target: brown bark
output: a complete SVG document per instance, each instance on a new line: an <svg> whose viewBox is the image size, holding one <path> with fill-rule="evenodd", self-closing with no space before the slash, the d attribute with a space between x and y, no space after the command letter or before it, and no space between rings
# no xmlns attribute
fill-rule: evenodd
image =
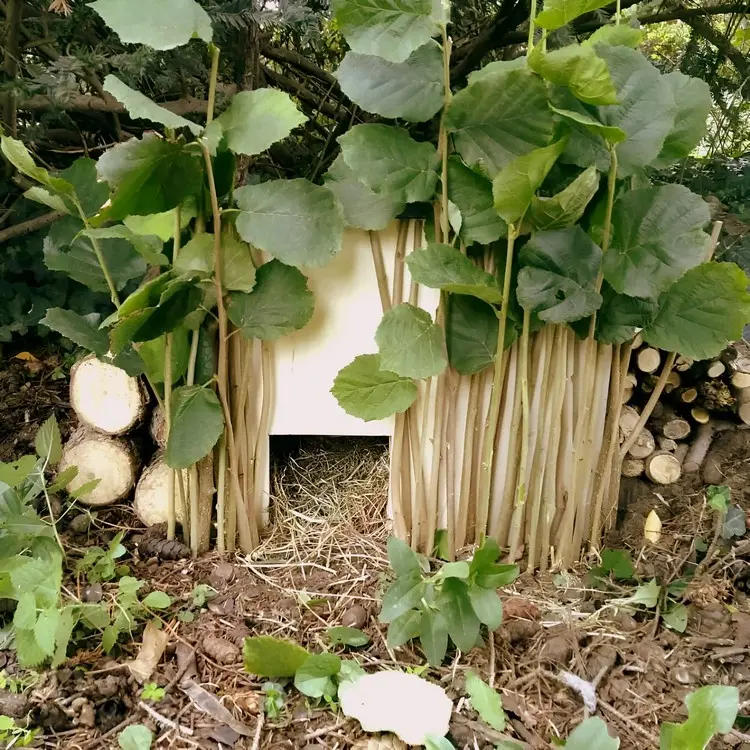
<svg viewBox="0 0 750 750"><path fill-rule="evenodd" d="M33 232L50 225L55 221L65 215L60 211L53 211L9 227L0 231L0 245L10 240Z"/></svg>

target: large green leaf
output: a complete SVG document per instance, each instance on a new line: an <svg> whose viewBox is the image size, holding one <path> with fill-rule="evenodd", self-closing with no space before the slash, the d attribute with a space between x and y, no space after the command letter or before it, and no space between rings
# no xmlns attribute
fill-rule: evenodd
<svg viewBox="0 0 750 750"><path fill-rule="evenodd" d="M268 636L254 636L245 639L243 645L243 653L244 665L247 672L262 677L293 677L310 655L307 650L292 641Z"/></svg>
<svg viewBox="0 0 750 750"><path fill-rule="evenodd" d="M400 202L411 202L430 201L433 196L438 176L439 157L433 144L414 141L404 129L392 126L376 124L356 125L339 139L345 162L366 185L377 193L388 195L392 200Z"/></svg>
<svg viewBox="0 0 750 750"><path fill-rule="evenodd" d="M165 454L165 460L168 466L174 469L188 468L208 454L216 444L224 429L224 416L217 395L209 388L198 386L184 386L174 390L172 396L171 426Z"/></svg>
<svg viewBox="0 0 750 750"><path fill-rule="evenodd" d="M63 196L72 197L74 189L70 182L63 178L51 175L47 169L37 166L25 145L20 141L3 135L0 139L0 149L10 163L20 172L26 176L40 183L54 193Z"/></svg>
<svg viewBox="0 0 750 750"><path fill-rule="evenodd" d="M495 209L500 217L509 224L519 221L525 214L535 194L565 147L565 138L550 145L536 149L513 160L499 172L493 181L493 196Z"/></svg>
<svg viewBox="0 0 750 750"><path fill-rule="evenodd" d="M499 596L495 590L489 589L473 584L469 586L469 596L473 607L482 624L486 625L489 630L493 631L500 627L503 617L503 611L502 602Z"/></svg>
<svg viewBox="0 0 750 750"><path fill-rule="evenodd" d="M52 466L56 465L60 461L62 454L62 446L60 429L53 413L42 425L36 433L34 442L37 455Z"/></svg>
<svg viewBox="0 0 750 750"><path fill-rule="evenodd" d="M299 110L287 93L268 88L263 88L250 91L244 91L235 95L229 106L217 119L213 127L221 127L229 149L236 153L251 155L260 154L275 143L287 137L293 129L306 122L306 117Z"/></svg>
<svg viewBox="0 0 750 750"><path fill-rule="evenodd" d="M620 739L612 737L609 733L607 726L603 720L597 717L590 717L581 723L570 735L565 743L566 750L592 750L594 747L597 750L617 750L620 746Z"/></svg>
<svg viewBox="0 0 750 750"><path fill-rule="evenodd" d="M392 649L398 648L404 645L412 639L420 634L420 628L422 617L420 610L414 609L410 609L392 621L389 625L387 633L387 646Z"/></svg>
<svg viewBox="0 0 750 750"><path fill-rule="evenodd" d="M325 187L315 185L304 179L277 180L241 187L235 193L236 200L242 210L236 221L236 227L242 239L289 265L296 266L323 266L340 251L342 243L343 221L338 204L333 193Z"/></svg>
<svg viewBox="0 0 750 750"><path fill-rule="evenodd" d="M159 338L143 342L137 351L143 361L150 383L165 383L165 370L166 334ZM188 329L184 327L178 327L172 333L171 361L172 371L172 383L177 382L186 372L188 367L190 351L190 342Z"/></svg>
<svg viewBox="0 0 750 750"><path fill-rule="evenodd" d="M453 294L448 297L448 306L446 320L446 342L449 364L461 374L468 375L480 372L495 362L499 324L495 310L489 305L474 297Z"/></svg>
<svg viewBox="0 0 750 750"><path fill-rule="evenodd" d="M681 724L665 723L661 726L660 750L704 750L715 734L726 734L732 729L739 710L739 694L737 686L710 685L697 689L685 698L689 718Z"/></svg>
<svg viewBox="0 0 750 750"><path fill-rule="evenodd" d="M430 120L443 105L443 61L442 48L435 42L431 41L415 50L404 62L394 63L377 56L348 52L336 74L342 90L353 102L366 111L389 118L397 118L418 122Z"/></svg>
<svg viewBox="0 0 750 750"><path fill-rule="evenodd" d="M425 609L422 613L420 625L420 644L430 665L437 668L441 665L446 653L448 644L448 633L445 620L440 612L430 609Z"/></svg>
<svg viewBox="0 0 750 750"><path fill-rule="evenodd" d="M664 80L672 90L676 108L675 112L674 125L667 135L658 158L654 166L661 167L688 156L699 144L706 132L706 122L713 103L709 85L701 79L688 77L677 70L664 76Z"/></svg>
<svg viewBox="0 0 750 750"><path fill-rule="evenodd" d="M73 279L95 291L108 292L108 284L90 240L82 235L77 236L83 225L71 217L65 217L54 224L43 242L44 263L50 270L64 273ZM128 281L143 276L147 270L146 263L129 242L119 239L104 239L99 241L102 256L117 289L122 289Z"/></svg>
<svg viewBox="0 0 750 750"><path fill-rule="evenodd" d="M226 290L248 292L254 288L256 273L250 247L237 236L233 228L228 225L223 228L221 241L222 285ZM195 235L182 247L173 267L178 272L188 274L196 273L207 276L213 275L214 267L214 235L210 233L200 233Z"/></svg>
<svg viewBox="0 0 750 750"><path fill-rule="evenodd" d="M568 228L535 234L519 253L519 261L522 267L519 273L517 291L519 301L525 310L536 313L542 320L551 323L567 323L587 317L600 307L602 300L594 288L602 256L601 251L578 225Z"/></svg>
<svg viewBox="0 0 750 750"><path fill-rule="evenodd" d="M164 243L174 237L176 223L175 218L176 208L168 211L155 214L142 216L132 215L124 218L122 223L136 235L147 235L158 236ZM185 229L197 214L193 200L180 206L180 229Z"/></svg>
<svg viewBox="0 0 750 750"><path fill-rule="evenodd" d="M538 15L536 20L539 27L549 30L553 30L566 25L576 18L580 16L608 5L608 0L546 0L543 9Z"/></svg>
<svg viewBox="0 0 750 750"><path fill-rule="evenodd" d="M509 72L511 70L525 69L527 66L527 60L525 56L521 56L510 60L498 60L491 62L479 69L469 73L468 80L469 84L485 79L495 75Z"/></svg>
<svg viewBox="0 0 750 750"><path fill-rule="evenodd" d="M594 46L598 44L606 44L612 46L624 46L637 49L644 35L644 31L629 25L622 23L620 24L611 24L601 27L592 33L587 39L582 42L582 46Z"/></svg>
<svg viewBox="0 0 750 750"><path fill-rule="evenodd" d="M67 181L73 186L78 203L86 216L90 217L97 213L110 196L107 185L97 180L96 162L92 159L83 157L78 159L69 167L60 173L60 177Z"/></svg>
<svg viewBox="0 0 750 750"><path fill-rule="evenodd" d="M689 268L705 259L708 239L702 228L710 220L708 204L700 197L682 186L672 184L626 192L615 204L612 217L612 233L610 247L603 261L603 270L606 279L618 292L637 297L654 297Z"/></svg>
<svg viewBox="0 0 750 750"><path fill-rule="evenodd" d="M616 91L606 63L596 52L593 47L571 44L547 53L536 47L528 59L529 66L547 80L556 85L567 87L581 101L594 105L612 105L618 102Z"/></svg>
<svg viewBox="0 0 750 750"><path fill-rule="evenodd" d="M542 231L561 228L575 224L581 217L598 190L600 179L598 171L593 165L587 169L565 188L554 196L547 198L534 196L524 221L529 224L535 231Z"/></svg>
<svg viewBox="0 0 750 750"><path fill-rule="evenodd" d="M187 197L198 194L202 187L202 163L197 152L189 149L184 144L168 141L153 133L146 133L141 140L135 138L115 146L104 153L98 161L97 170L100 178L108 183L113 190L110 206L104 212L109 220L120 220L132 214L147 215L165 212L181 204Z"/></svg>
<svg viewBox="0 0 750 750"><path fill-rule="evenodd" d="M417 386L411 379L380 369L380 355L369 354L356 357L354 361L342 369L336 377L331 391L339 404L347 413L367 421L384 419L398 412L403 412L413 404L417 396Z"/></svg>
<svg viewBox="0 0 750 750"><path fill-rule="evenodd" d="M433 0L332 0L332 6L338 27L353 51L363 54L376 55L392 62L402 62L414 51L429 41L439 30L439 18L433 16Z"/></svg>
<svg viewBox="0 0 750 750"><path fill-rule="evenodd" d="M417 554L406 542L393 536L389 536L387 543L387 549L388 559L391 567L398 577L409 576L421 572L421 565L420 558Z"/></svg>
<svg viewBox="0 0 750 750"><path fill-rule="evenodd" d="M163 245L162 239L154 235L142 235L136 234L123 224L117 224L107 227L84 229L80 234L88 239L101 240L121 239L129 243L148 265L157 266L165 266L169 264L168 258L162 253Z"/></svg>
<svg viewBox="0 0 750 750"><path fill-rule="evenodd" d="M234 292L230 295L227 311L230 319L242 332L245 337L266 340L273 340L304 327L311 319L314 309L314 297L307 287L307 278L297 269L286 265L277 260L273 260L258 267L255 288L249 293Z"/></svg>
<svg viewBox="0 0 750 750"><path fill-rule="evenodd" d="M647 327L654 317L658 309L657 300L632 297L615 292L610 285L605 282L602 289L603 302L597 316L596 327L596 337L600 342L614 344L623 343L632 339L638 329Z"/></svg>
<svg viewBox="0 0 750 750"><path fill-rule="evenodd" d="M746 291L749 281L745 273L734 264L709 262L690 269L663 293L659 301L659 310L654 320L644 331L644 340L654 346L699 360L717 356L729 342L741 338L744 325L750 320L750 296Z"/></svg>
<svg viewBox="0 0 750 750"><path fill-rule="evenodd" d="M448 632L452 640L461 651L468 652L475 646L479 635L480 622L472 606L468 593L467 583L456 578L448 578L443 583L438 602L440 611L445 621Z"/></svg>
<svg viewBox="0 0 750 750"><path fill-rule="evenodd" d="M448 190L449 200L459 208L462 221L459 231L459 237L467 245L477 242L481 244L488 244L506 235L508 227L495 211L492 190L492 184L487 178L466 166L458 156L451 155L448 162Z"/></svg>
<svg viewBox="0 0 750 750"><path fill-rule="evenodd" d="M342 154L338 154L325 177L325 184L335 195L341 207L345 225L375 231L385 229L404 208L405 202L393 199L388 193L378 194L365 185L347 165Z"/></svg>
<svg viewBox="0 0 750 750"><path fill-rule="evenodd" d="M427 590L427 585L422 579L419 573L400 577L392 584L383 597L379 621L386 623L391 623L411 609L419 606Z"/></svg>
<svg viewBox="0 0 750 750"><path fill-rule="evenodd" d="M567 106L572 106L576 109L567 109L550 104L550 109L563 118L578 127L578 131L601 137L609 144L617 144L627 139L627 134L619 127L605 125L587 112L582 104L575 102L571 93L566 91L564 95L558 90L556 100ZM598 156L600 151L604 154L604 147L596 141L584 138L577 146L579 152L583 153L583 149L587 146L596 151ZM568 101L559 101L566 96ZM597 160L596 164L601 163Z"/></svg>
<svg viewBox="0 0 750 750"><path fill-rule="evenodd" d="M472 295L489 303L500 304L503 298L502 289L495 277L481 269L464 254L449 245L431 243L425 248L416 250L407 256L406 262L413 280L428 287L463 295Z"/></svg>
<svg viewBox="0 0 750 750"><path fill-rule="evenodd" d="M109 348L109 340L106 331L99 329L86 318L73 311L57 307L48 309L45 317L40 320L40 324L45 326L61 334L72 341L77 345L93 352L98 356L106 354Z"/></svg>
<svg viewBox="0 0 750 750"><path fill-rule="evenodd" d="M381 365L384 369L404 377L420 379L438 375L448 365L443 330L433 322L429 313L408 303L403 303L386 312L376 331L375 338L379 349Z"/></svg>
<svg viewBox="0 0 750 750"><path fill-rule="evenodd" d="M130 87L113 74L108 74L103 81L104 90L121 102L133 119L145 119L174 129L187 128L195 135L201 134L203 127L164 108L140 92Z"/></svg>
<svg viewBox="0 0 750 750"><path fill-rule="evenodd" d="M443 126L453 134L457 151L469 166L478 166L491 177L517 157L550 143L553 135L553 117L548 105L545 83L531 71L523 69L513 69L476 79L453 97L443 116Z"/></svg>
<svg viewBox="0 0 750 750"><path fill-rule="evenodd" d="M143 44L158 50L166 50L186 44L190 39L197 37L209 43L212 38L212 30L210 18L204 9L194 0L160 0L156 3L149 0L129 0L125 4L119 0L97 0L89 4L118 35L124 44Z"/></svg>
<svg viewBox="0 0 750 750"><path fill-rule="evenodd" d="M466 690L470 698L472 706L484 722L497 731L501 732L505 730L506 718L500 694L483 681L473 672L469 671L466 676ZM496 596L495 592L489 592Z"/></svg>
<svg viewBox="0 0 750 750"><path fill-rule="evenodd" d="M595 50L606 62L617 91L618 104L596 108L598 120L606 126L621 128L628 138L617 146L619 178L630 176L656 160L673 125L675 116L674 95L670 86L656 68L640 53L627 47L598 45ZM608 172L610 157L601 139L589 132L585 126L574 126L566 151L566 158L584 168L594 164L602 171ZM563 110L580 111L581 106L571 95L567 100L558 90L552 94L554 104Z"/></svg>
<svg viewBox="0 0 750 750"><path fill-rule="evenodd" d="M335 696L336 687L332 679L338 673L341 666L341 658L334 654L324 653L310 655L295 673L294 686L303 694L312 698L319 698L326 696L330 698Z"/></svg>

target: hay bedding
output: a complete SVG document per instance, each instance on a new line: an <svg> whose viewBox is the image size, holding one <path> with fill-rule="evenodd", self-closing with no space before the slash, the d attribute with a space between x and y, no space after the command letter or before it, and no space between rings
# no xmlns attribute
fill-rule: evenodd
<svg viewBox="0 0 750 750"><path fill-rule="evenodd" d="M368 441L321 441L305 441L274 465L272 530L250 559L209 556L196 561L162 562L135 559L132 573L187 607L195 584L210 583L218 593L190 624L171 619L172 644L152 679L168 690L164 701L151 705L156 717L139 706L140 688L122 665L137 652L137 643L129 646L110 660L98 652L79 652L65 668L44 676L29 697L37 719L47 727L42 747L79 749L118 748L116 736L129 723L145 723L157 734L157 748L233 747L245 750L309 749L354 750L365 738L355 723L322 708L311 707L292 689L281 720L262 720L262 682L243 672L238 645L247 634L268 634L292 639L317 652L327 646L325 632L355 606L364 607L370 646L352 653L368 671L424 664L418 649L388 650L377 613L389 570L385 553L388 461L385 447ZM523 577L505 593L505 623L485 647L453 658L442 669L429 669L424 675L445 687L456 706L450 733L456 747L492 749L499 737L480 722L463 695L464 675L470 668L501 690L508 719L507 733L529 748L549 748L552 737L566 736L586 715L580 696L560 680L562 670L598 684L598 713L621 738L621 748L658 748L658 722L683 719L683 695L702 684L739 684L742 702L750 700L750 620L745 595L731 590L727 561L716 560L690 594L691 619L683 636L670 632L650 613L633 617L606 605L612 596L587 587L584 566L563 576ZM695 532L710 535L711 523L698 496L677 490L671 498L641 498L643 504L659 504L665 522L660 546L642 549L639 533L617 541L631 546L641 576L672 569L684 556ZM194 680L216 696L252 733L241 738L192 705L178 685L192 671ZM122 508L101 514L89 538L72 536L75 545L103 544L116 527L129 525ZM207 653L214 637L235 645L235 661L223 664ZM96 720L96 729L72 725L82 717L69 707L88 703ZM748 739L738 735L716 740L711 747L747 747ZM749 473L746 462L732 471ZM734 476L733 484L749 478Z"/></svg>

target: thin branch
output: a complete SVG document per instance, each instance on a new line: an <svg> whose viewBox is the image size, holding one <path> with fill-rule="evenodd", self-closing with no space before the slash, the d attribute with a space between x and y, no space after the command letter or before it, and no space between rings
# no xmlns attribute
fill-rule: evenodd
<svg viewBox="0 0 750 750"><path fill-rule="evenodd" d="M716 29L700 14L683 19L690 27L718 50L721 55L730 60L741 76L746 79L750 76L750 60L721 33ZM733 9L737 12L747 8L747 4Z"/></svg>
<svg viewBox="0 0 750 750"><path fill-rule="evenodd" d="M53 211L36 217L12 226L0 231L0 245L12 239L26 235L50 225L55 221L65 215L62 211Z"/></svg>
<svg viewBox="0 0 750 750"><path fill-rule="evenodd" d="M266 66L262 66L263 73L273 82L278 86L303 101L312 106L321 113L334 120L338 120L340 116L339 109L332 103L323 100L310 90L296 81Z"/></svg>
<svg viewBox="0 0 750 750"><path fill-rule="evenodd" d="M334 91L340 91L336 78L330 73L322 69L312 61L295 51L289 49L270 47L266 46L261 50L261 54L265 57L280 63L284 63L297 68L305 73L318 79L328 86L332 86Z"/></svg>

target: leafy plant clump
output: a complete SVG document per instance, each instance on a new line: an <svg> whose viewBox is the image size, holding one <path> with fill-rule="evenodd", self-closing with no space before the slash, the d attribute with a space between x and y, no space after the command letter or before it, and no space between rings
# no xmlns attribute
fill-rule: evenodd
<svg viewBox="0 0 750 750"><path fill-rule="evenodd" d="M501 551L494 539L486 538L469 561L445 562L433 574L428 560L396 537L388 539L388 556L397 578L383 597L380 620L389 624L387 642L390 648L400 647L417 637L429 663L435 667L441 664L447 651L449 639L462 651L469 651L478 643L482 624L490 631L496 630L502 623L502 603L496 589L510 584L518 575L518 566L497 564Z"/></svg>

